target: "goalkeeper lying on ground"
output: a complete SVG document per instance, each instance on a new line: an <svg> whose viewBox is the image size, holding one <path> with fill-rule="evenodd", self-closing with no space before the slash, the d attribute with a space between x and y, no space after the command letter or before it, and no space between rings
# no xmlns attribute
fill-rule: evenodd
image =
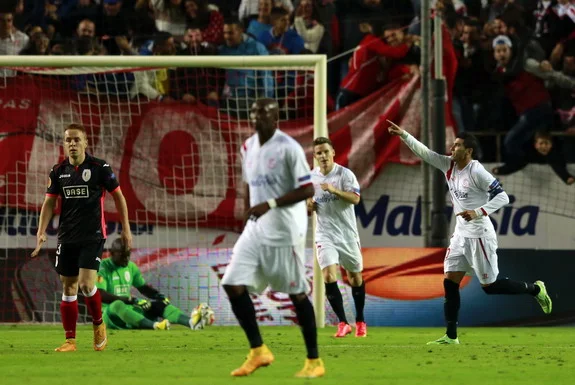
<svg viewBox="0 0 575 385"><path fill-rule="evenodd" d="M102 261L99 270L96 285L101 293L103 319L108 329L148 329L165 330L169 329L171 323L183 325L195 329L203 328L206 323L205 317L211 316L206 311L196 314L192 314L192 319L178 308L170 304L170 300L155 289L146 283L137 265L130 260L130 251L125 248L122 241L119 237L111 245L109 258ZM131 286L150 299L139 299L131 296ZM207 311L213 311L207 307Z"/></svg>

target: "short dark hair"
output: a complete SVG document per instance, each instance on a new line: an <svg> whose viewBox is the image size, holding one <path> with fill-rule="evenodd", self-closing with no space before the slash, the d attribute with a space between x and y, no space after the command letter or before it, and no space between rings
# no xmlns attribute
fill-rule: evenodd
<svg viewBox="0 0 575 385"><path fill-rule="evenodd" d="M473 135L468 132L461 132L456 135L456 138L462 139L463 140L463 144L466 149L472 149L471 157L475 159L475 157L478 153L478 150L479 146L477 138Z"/></svg>
<svg viewBox="0 0 575 385"><path fill-rule="evenodd" d="M552 141L553 139L553 138L550 132L545 130L539 130L541 131L537 131L534 136L534 141L538 141L536 140L541 139Z"/></svg>
<svg viewBox="0 0 575 385"><path fill-rule="evenodd" d="M318 145L325 144L329 144L333 149L334 147L332 142L329 138L325 137L316 137L318 138L314 139L313 144L314 147Z"/></svg>
<svg viewBox="0 0 575 385"><path fill-rule="evenodd" d="M243 30L245 29L244 24L236 17L229 17L224 19L224 25L235 25L239 28Z"/></svg>
<svg viewBox="0 0 575 385"><path fill-rule="evenodd" d="M289 15L289 13L285 8L281 7L274 7L271 9L270 16L273 20L274 19L288 15Z"/></svg>

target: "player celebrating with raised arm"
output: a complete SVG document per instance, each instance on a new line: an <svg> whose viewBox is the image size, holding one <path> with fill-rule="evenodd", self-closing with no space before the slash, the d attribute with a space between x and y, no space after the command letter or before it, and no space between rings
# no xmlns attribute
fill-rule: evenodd
<svg viewBox="0 0 575 385"><path fill-rule="evenodd" d="M303 149L295 140L277 128L279 117L279 107L277 101L268 98L258 100L252 105L250 117L255 126L256 133L246 140L241 148L243 179L246 184L244 195L247 221L244 230L234 246L231 260L222 279L222 284L229 298L232 309L248 339L251 349L245 362L237 369L231 372L232 376L247 376L260 367L270 365L275 358L263 341L258 327L254 306L248 291L261 293L269 284L272 290L288 294L294 306L307 350L307 358L303 369L297 373L296 377L313 378L323 376L325 372L324 365L318 354L316 325L313 307L307 295L309 289L305 269L305 242L308 222L305 199L313 196L314 192L308 165Z"/></svg>
<svg viewBox="0 0 575 385"><path fill-rule="evenodd" d="M477 160L473 160L478 143L474 136L467 133L458 134L451 148L451 156L445 156L432 151L396 124L388 120L391 125L388 129L390 134L399 136L414 153L424 161L444 172L456 215L456 226L447 251L444 263L445 276L443 281L445 293L444 312L447 325L446 335L427 344L460 344L457 335L457 326L460 303L459 285L464 276L473 271L479 280L485 293L490 294L529 294L535 297L545 314L551 313L552 302L542 281L531 283L511 280L507 278L498 278L497 240L493 224L487 216L509 203L509 199L499 182Z"/></svg>
<svg viewBox="0 0 575 385"><path fill-rule="evenodd" d="M168 330L171 323L189 327L194 330L200 329L212 322L208 318L213 317L214 313L206 304L201 307L201 311L189 316L185 314L178 308L171 304L169 299L147 283L143 277L137 265L130 260L131 251L126 248L122 239L118 238L112 242L110 249L110 257L102 261L99 272L96 285L100 292L103 305L103 319L109 329L145 329ZM131 287L136 288L140 293L150 299L139 299L131 296ZM158 322L158 318L164 319Z"/></svg>
<svg viewBox="0 0 575 385"><path fill-rule="evenodd" d="M78 316L78 304L77 300L78 288L84 295L87 308L93 320L94 338L94 349L99 352L107 346L106 328L102 318L102 309L100 293L95 285L106 235L106 228L103 209L105 191L111 192L123 229L121 236L127 248L131 248L132 238L129 222L127 205L116 177L108 163L85 153L88 145L86 132L83 126L78 124L70 124L66 129L64 135L64 147L67 158L52 168L49 176L46 196L42 206L38 228L36 249L32 252L32 258L37 255L47 238L45 232L49 222L53 215L58 196L62 197L55 266L63 286L63 293L60 308L63 326L65 331L66 342L55 350L59 352L76 351L76 324Z"/></svg>
<svg viewBox="0 0 575 385"><path fill-rule="evenodd" d="M332 142L328 138L320 137L314 140L313 145L314 157L319 164L311 173L316 195L308 200L308 211L317 211L317 224L315 236L318 262L322 270L325 285L326 297L339 320L338 329L334 337L344 337L353 331L347 321L344 309L342 296L337 283L337 269L339 263L346 271L351 287L356 310L356 337L367 337L367 329L363 313L365 301L365 285L362 277L363 263L355 214L353 206L360 202L360 190L358 181L352 171L334 162L335 153Z"/></svg>

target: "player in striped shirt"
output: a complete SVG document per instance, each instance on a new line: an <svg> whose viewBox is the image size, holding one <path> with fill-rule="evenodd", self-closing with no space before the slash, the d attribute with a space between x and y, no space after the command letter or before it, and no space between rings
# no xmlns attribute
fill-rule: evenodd
<svg viewBox="0 0 575 385"><path fill-rule="evenodd" d="M353 331L347 321L344 309L342 297L337 281L338 264L342 266L346 271L352 290L352 294L356 309L356 337L367 337L367 330L363 312L365 300L365 285L362 277L363 263L354 207L360 200L360 187L356 177L352 171L334 162L335 153L332 142L328 138L321 137L314 139L314 156L319 166L313 169L311 173L315 191L313 199L308 199L308 211L317 211L317 226L315 236L318 262L321 267L325 284L326 296L339 320L338 329L334 337L344 337Z"/></svg>
<svg viewBox="0 0 575 385"><path fill-rule="evenodd" d="M499 278L497 250L498 245L495 231L489 215L509 203L509 198L498 181L473 157L476 153L477 141L475 137L467 133L458 134L451 148L451 156L445 156L432 151L396 124L388 121L391 125L388 130L390 134L399 136L406 145L421 159L444 172L456 216L456 226L448 247L444 263L445 276L444 281L445 298L444 309L447 326L446 335L427 344L460 344L457 335L457 325L460 302L459 285L464 276L474 272L480 282L485 293L490 294L529 294L535 297L545 314L551 313L552 302L542 281L531 283L511 280L507 278Z"/></svg>

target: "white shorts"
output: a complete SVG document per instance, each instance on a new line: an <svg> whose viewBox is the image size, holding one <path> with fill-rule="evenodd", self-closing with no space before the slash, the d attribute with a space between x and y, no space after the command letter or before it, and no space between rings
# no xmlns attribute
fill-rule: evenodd
<svg viewBox="0 0 575 385"><path fill-rule="evenodd" d="M358 242L339 243L321 242L316 242L317 254L318 263L322 270L328 266L338 264L342 266L346 271L355 273L363 271L363 259L360 246Z"/></svg>
<svg viewBox="0 0 575 385"><path fill-rule="evenodd" d="M250 292L260 294L268 286L274 291L291 294L309 293L310 289L306 275L305 260L305 244L290 246L275 246L263 245L258 238L248 231L243 231L233 248L231 261L227 267L221 282L222 285L246 286Z"/></svg>
<svg viewBox="0 0 575 385"><path fill-rule="evenodd" d="M470 275L474 272L481 284L491 284L496 280L499 273L498 266L498 258L496 253L498 245L496 237L470 238L463 237L459 235L453 235L444 261L444 272L454 272L463 271Z"/></svg>

